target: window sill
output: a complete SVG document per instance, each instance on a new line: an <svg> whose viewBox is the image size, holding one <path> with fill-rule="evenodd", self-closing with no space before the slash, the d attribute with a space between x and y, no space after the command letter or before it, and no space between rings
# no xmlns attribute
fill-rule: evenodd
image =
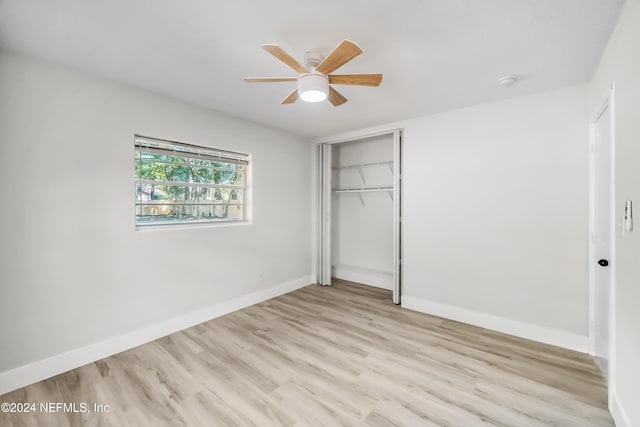
<svg viewBox="0 0 640 427"><path fill-rule="evenodd" d="M135 231L146 232L146 231L175 230L196 229L203 228L213 228L237 226L252 225L252 221L202 221L204 222L186 223L164 224L136 225L135 227Z"/></svg>

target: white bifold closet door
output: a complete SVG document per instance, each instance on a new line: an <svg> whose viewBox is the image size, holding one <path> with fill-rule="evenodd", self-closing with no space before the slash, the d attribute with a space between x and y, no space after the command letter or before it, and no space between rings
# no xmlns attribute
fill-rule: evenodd
<svg viewBox="0 0 640 427"><path fill-rule="evenodd" d="M402 205L401 200L402 195L401 188L401 177L402 165L401 148L402 138L400 130L396 130L393 134L394 138L394 159L393 168L394 172L393 211L393 226L394 230L393 249L394 258L393 285L393 301L396 305L401 303L402 259L401 246L402 226L402 213L401 209Z"/></svg>
<svg viewBox="0 0 640 427"><path fill-rule="evenodd" d="M317 192L318 196L318 265L317 269L318 273L317 283L324 286L331 285L331 215L332 185L331 181L332 175L332 146L329 144L319 144L317 151L318 188Z"/></svg>
<svg viewBox="0 0 640 427"><path fill-rule="evenodd" d="M317 146L317 169L318 173L317 180L318 229L317 234L318 248L317 273L318 271L317 283L326 286L331 285L332 267L332 196L332 144L323 143ZM393 136L393 161L391 165L393 176L393 186L388 192L390 193L393 212L393 287L393 302L399 305L401 301L401 233L402 222L401 201L401 130L385 133ZM357 141L357 140L342 141L334 144L347 143ZM351 192L358 192L358 190L345 190ZM365 188L362 192L371 191Z"/></svg>

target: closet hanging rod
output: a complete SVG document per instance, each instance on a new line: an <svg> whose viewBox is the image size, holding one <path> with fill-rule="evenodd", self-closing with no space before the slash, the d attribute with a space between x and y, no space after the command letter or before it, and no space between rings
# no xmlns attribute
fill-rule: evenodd
<svg viewBox="0 0 640 427"><path fill-rule="evenodd" d="M394 187L374 187L370 188L354 188L338 189L332 191L335 193L353 193L376 192L387 192L394 191Z"/></svg>
<svg viewBox="0 0 640 427"><path fill-rule="evenodd" d="M334 170L346 169L372 166L385 165L392 165L394 161L384 161L382 162L367 163L357 164L353 164L341 166L337 166L332 168Z"/></svg>

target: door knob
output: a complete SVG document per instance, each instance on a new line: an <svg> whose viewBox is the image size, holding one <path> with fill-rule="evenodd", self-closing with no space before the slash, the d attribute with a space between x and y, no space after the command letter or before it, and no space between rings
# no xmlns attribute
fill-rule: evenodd
<svg viewBox="0 0 640 427"><path fill-rule="evenodd" d="M599 261L598 259L598 264L603 267L607 267L609 263L608 260L604 259L600 259Z"/></svg>

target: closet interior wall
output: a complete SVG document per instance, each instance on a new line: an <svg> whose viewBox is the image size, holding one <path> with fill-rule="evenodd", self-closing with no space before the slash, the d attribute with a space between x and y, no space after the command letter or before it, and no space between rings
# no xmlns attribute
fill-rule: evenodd
<svg viewBox="0 0 640 427"><path fill-rule="evenodd" d="M388 134L346 143L334 144L332 152L332 185L331 268L333 277L387 289L393 289L394 245L393 189L394 183L394 134Z"/></svg>

